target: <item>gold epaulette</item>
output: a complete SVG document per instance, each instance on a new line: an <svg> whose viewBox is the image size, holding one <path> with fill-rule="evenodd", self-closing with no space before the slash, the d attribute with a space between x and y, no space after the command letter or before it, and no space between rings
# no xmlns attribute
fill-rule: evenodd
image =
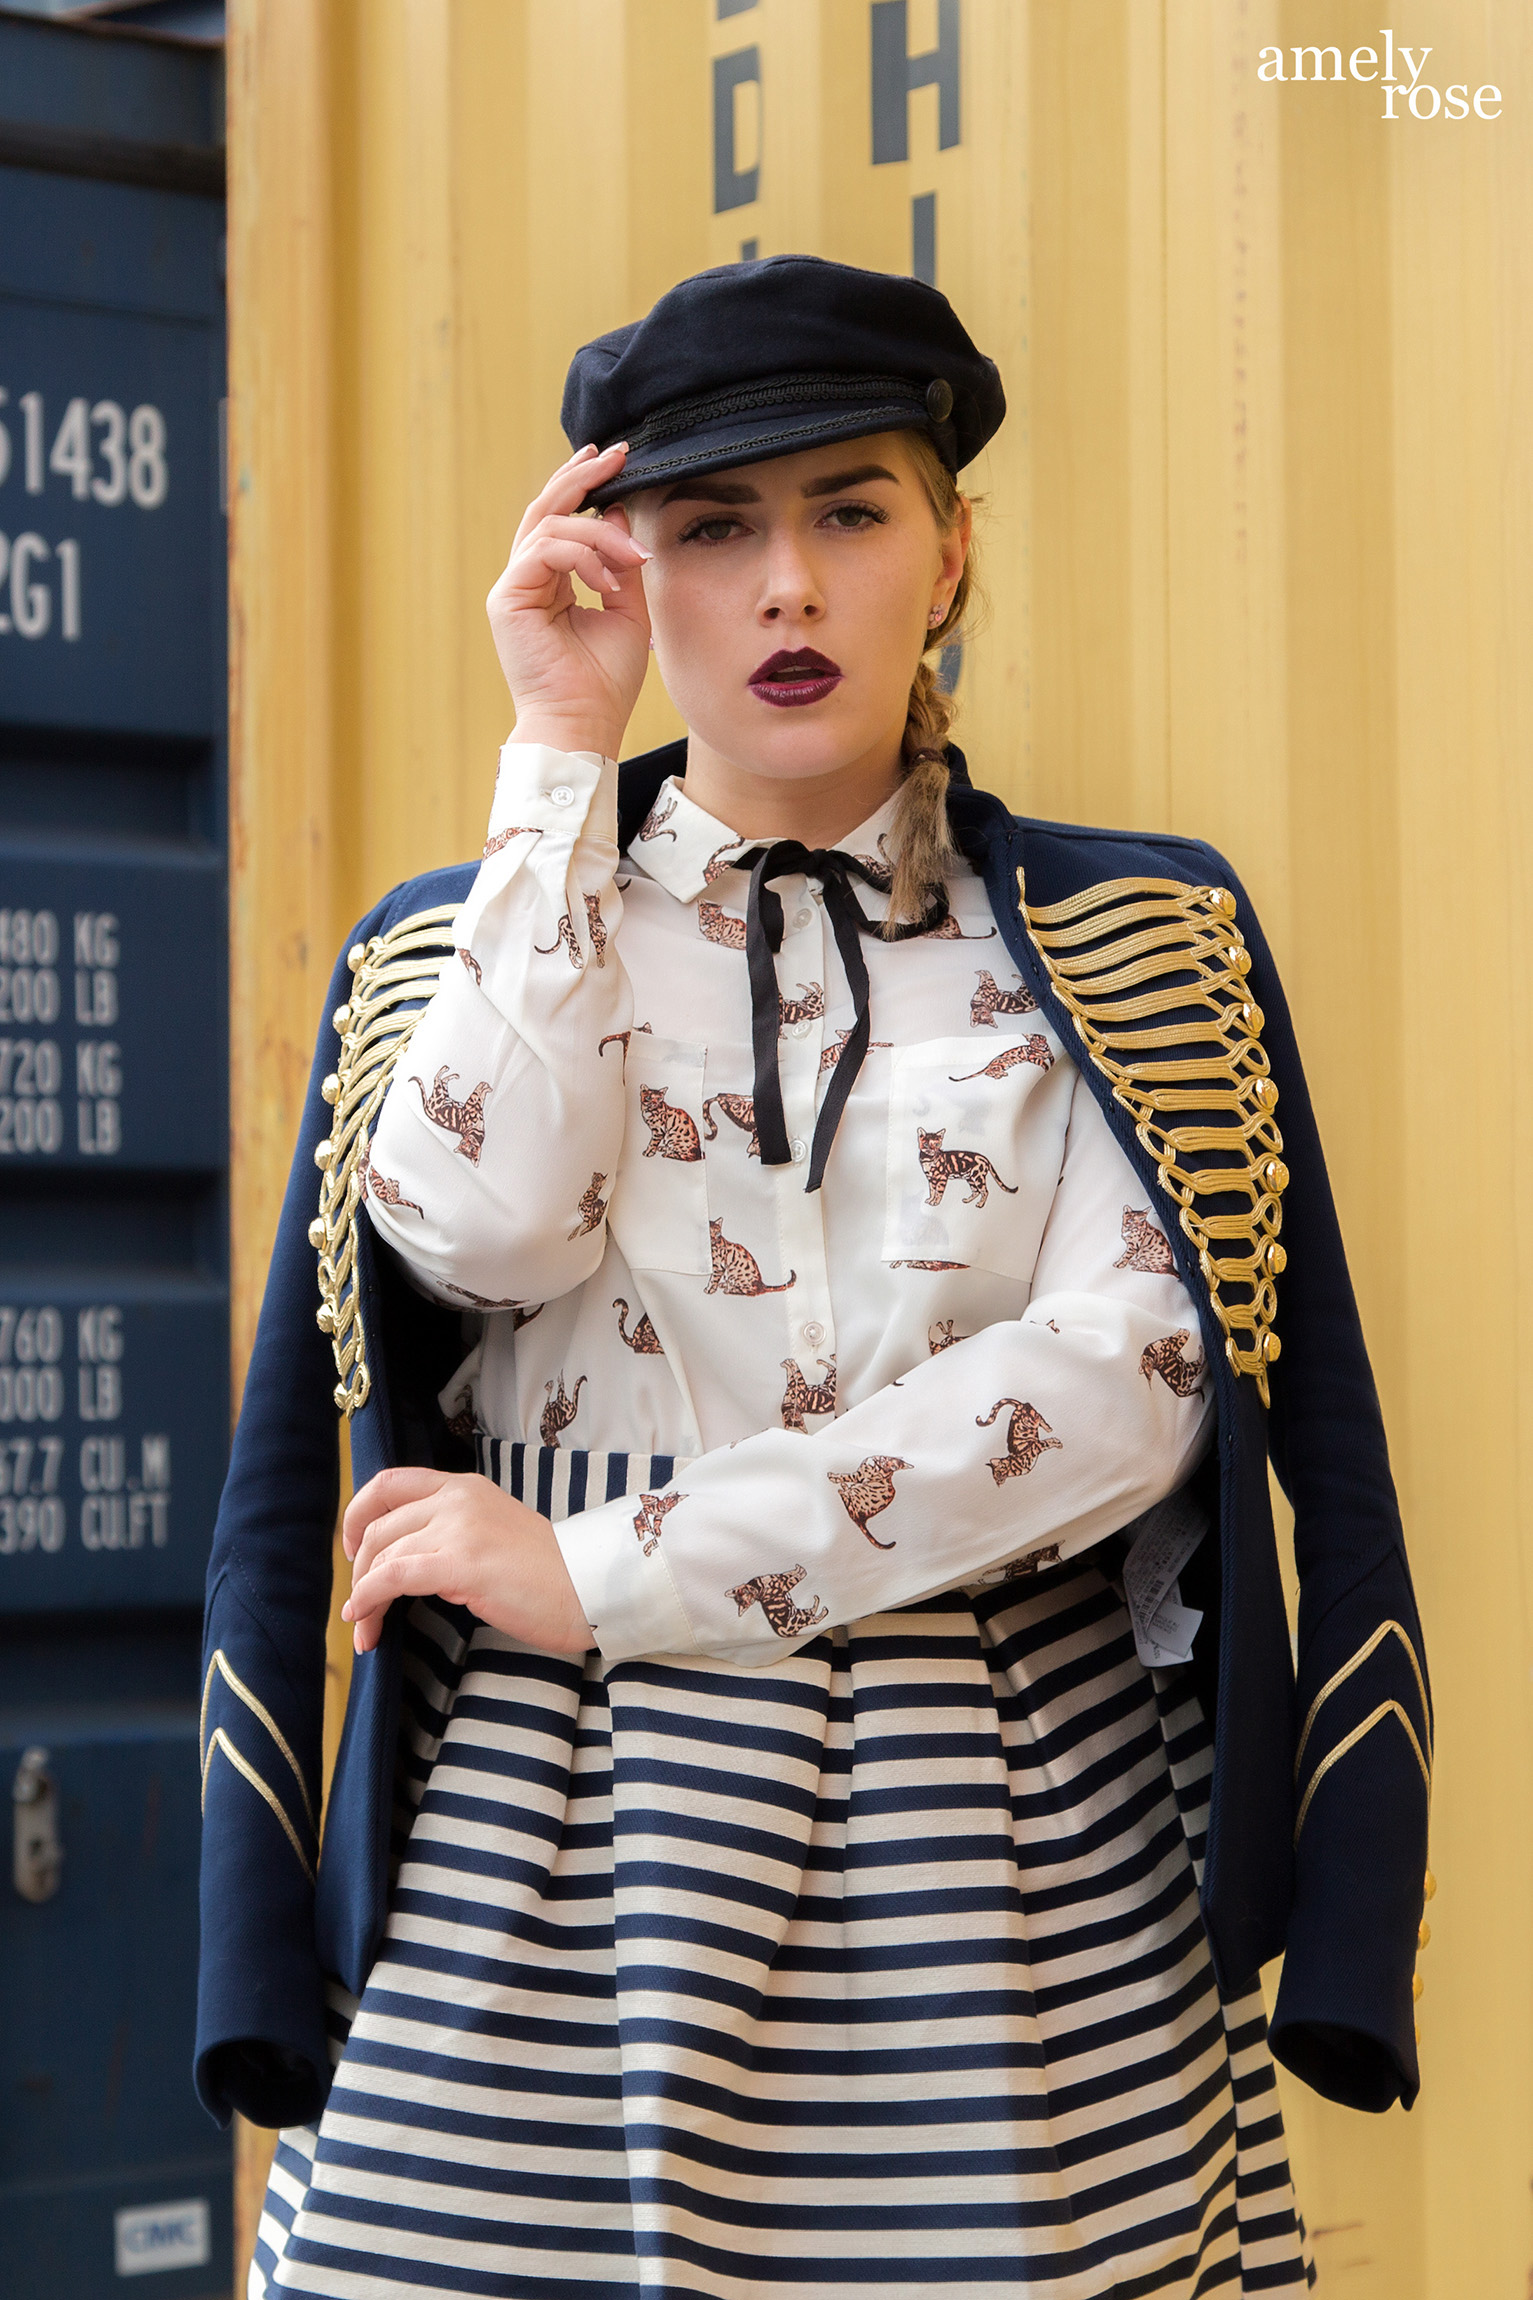
<svg viewBox="0 0 1533 2300"><path fill-rule="evenodd" d="M1138 1139L1157 1164L1159 1186L1177 1203L1179 1226L1195 1247L1232 1370L1254 1376L1263 1404L1269 1403L1268 1366L1278 1355L1275 1281L1284 1266L1280 1198L1288 1178L1274 1112L1279 1095L1260 1036L1264 1018L1245 987L1251 960L1236 920L1236 899L1228 890L1151 877L1103 881L1052 907L1029 907L1019 869L1023 914L1057 995L1094 1065L1133 1120Z"/></svg>
<svg viewBox="0 0 1533 2300"><path fill-rule="evenodd" d="M315 1147L314 1161L322 1170L318 1216L309 1229L310 1243L317 1249L320 1304L316 1322L331 1336L338 1376L334 1401L348 1418L366 1402L370 1389L364 1326L355 1283L356 1235L371 1132L398 1061L453 949L450 928L459 906L446 904L416 913L346 954L354 979L349 999L331 1017L342 1044L336 1071L323 1082L322 1093L335 1110L330 1135Z"/></svg>

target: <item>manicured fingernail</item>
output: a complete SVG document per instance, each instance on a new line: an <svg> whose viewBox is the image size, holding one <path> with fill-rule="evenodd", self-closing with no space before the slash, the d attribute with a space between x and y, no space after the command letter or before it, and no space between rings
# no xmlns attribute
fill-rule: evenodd
<svg viewBox="0 0 1533 2300"><path fill-rule="evenodd" d="M652 560L654 554L633 541L633 548L641 561L647 563Z"/></svg>
<svg viewBox="0 0 1533 2300"><path fill-rule="evenodd" d="M605 576L605 584L609 592L616 593L621 592L621 583L620 578L609 572Z"/></svg>
<svg viewBox="0 0 1533 2300"><path fill-rule="evenodd" d="M345 1620L349 1622L353 1619L352 1603L348 1600L343 1606L341 1610L341 1617Z"/></svg>

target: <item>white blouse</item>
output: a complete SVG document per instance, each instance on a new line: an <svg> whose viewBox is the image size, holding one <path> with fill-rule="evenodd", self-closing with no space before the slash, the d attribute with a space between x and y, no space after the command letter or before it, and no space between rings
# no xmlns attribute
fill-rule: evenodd
<svg viewBox="0 0 1533 2300"><path fill-rule="evenodd" d="M556 1527L562 1553L604 1656L708 1654L746 1667L770 1663L827 1627L1073 1554L1135 1518L1186 1480L1206 1446L1213 1403L1192 1307L1140 1181L1009 959L978 875L954 861L947 928L899 943L866 936L873 1044L843 1112L820 1191L806 1192L807 1144L854 1011L817 879L781 878L779 1073L794 1164L763 1167L753 1141L751 1004L744 939L747 874L728 865L748 845L668 781L625 859L616 848L616 765L591 754L505 746L481 870L455 924L458 955L423 1014L376 1124L367 1179L370 1219L431 1296L486 1311L480 1341L443 1397L446 1410L507 1441L676 1455L678 1473L660 1493L581 1509ZM892 801L841 844L878 864ZM864 910L881 917L888 896L857 884Z"/></svg>

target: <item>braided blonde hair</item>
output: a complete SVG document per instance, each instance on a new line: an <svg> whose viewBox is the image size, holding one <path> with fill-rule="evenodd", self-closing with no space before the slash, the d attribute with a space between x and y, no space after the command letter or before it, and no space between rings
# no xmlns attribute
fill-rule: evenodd
<svg viewBox="0 0 1533 2300"><path fill-rule="evenodd" d="M911 685L903 745L904 769L890 835L896 861L887 925L921 917L941 885L954 847L947 812L949 778L946 751L955 705L939 684L937 656L961 625L978 589L972 544L942 622L929 632ZM968 502L928 434L911 430L903 435L941 533L945 538L958 526Z"/></svg>

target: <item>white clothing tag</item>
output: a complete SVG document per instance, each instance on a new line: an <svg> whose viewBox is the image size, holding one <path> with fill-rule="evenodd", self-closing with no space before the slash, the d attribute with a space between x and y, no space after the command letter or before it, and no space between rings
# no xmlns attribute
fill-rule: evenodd
<svg viewBox="0 0 1533 2300"><path fill-rule="evenodd" d="M1148 1668L1190 1661L1191 1641L1204 1615L1181 1604L1178 1576L1208 1529L1205 1514L1184 1495L1170 1497L1143 1514L1123 1567L1124 1586L1139 1659Z"/></svg>
<svg viewBox="0 0 1533 2300"><path fill-rule="evenodd" d="M1179 1584L1173 1583L1172 1588L1146 1623L1134 1622L1136 1645L1140 1660L1147 1667L1166 1667L1190 1662L1192 1640L1204 1617L1202 1611L1185 1607L1180 1602Z"/></svg>

